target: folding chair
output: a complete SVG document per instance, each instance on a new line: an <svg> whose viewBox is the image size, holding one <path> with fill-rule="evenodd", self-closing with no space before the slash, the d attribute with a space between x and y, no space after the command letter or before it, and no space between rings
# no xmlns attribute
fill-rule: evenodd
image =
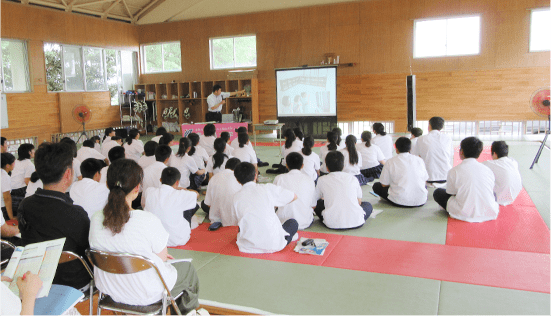
<svg viewBox="0 0 551 316"><path fill-rule="evenodd" d="M16 247L15 246L15 245L10 242L5 240L1 240L1 251L3 254L5 250L11 249L12 250L12 254ZM9 256L5 258L2 255L1 264L1 270L3 270L6 268L11 257L11 253Z"/></svg>
<svg viewBox="0 0 551 316"><path fill-rule="evenodd" d="M93 305L93 297L95 292L98 290L94 288L94 276L93 272L87 262L80 256L70 251L63 251L61 255L59 260L59 264L69 262L74 260L78 260L82 263L89 274L91 279L89 286L89 291L86 293L84 293L84 297L79 301L81 302L89 300L89 314L92 315Z"/></svg>
<svg viewBox="0 0 551 316"><path fill-rule="evenodd" d="M148 305L143 306L137 305L132 305L115 302L110 296L99 291L99 297L97 315L101 315L101 309L105 309L126 314L136 314L140 315L157 314L160 312L165 316L168 307L167 302L169 300L177 314L182 315L175 300L180 297L183 293L179 293L176 297L172 297L170 290L160 272L154 262L147 258L139 255L101 251L93 249L90 249L86 252L90 262L99 269L106 272L116 274L131 274L147 270L151 268L155 270L165 289L161 301Z"/></svg>

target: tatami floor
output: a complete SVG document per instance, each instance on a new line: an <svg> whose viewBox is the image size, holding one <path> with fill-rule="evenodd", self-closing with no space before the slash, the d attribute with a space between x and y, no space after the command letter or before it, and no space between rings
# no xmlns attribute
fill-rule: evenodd
<svg viewBox="0 0 551 316"><path fill-rule="evenodd" d="M409 257L425 256L416 252L418 248L446 245L448 218L446 214L432 199L433 189L429 189L429 200L423 207L416 209L402 209L391 206L370 194L371 186L363 186L363 200L372 203L375 209L384 210L375 218L370 218L362 228L348 231L331 231L317 221L304 234L311 232L326 233L336 238L342 236L357 236L354 241L364 245L381 244L372 255L366 249L346 248L350 250L331 253L332 261L355 262L357 267L352 269L271 260L274 257L224 255L217 251L210 252L174 249L168 250L175 258L192 258L200 279L200 297L203 301L241 306L278 314L522 314L550 314L550 298L548 286L542 290L529 284L521 286L514 274L530 272L522 271L524 262L545 265L544 272L532 277L545 279L543 283L549 285L549 251L542 253L480 249L484 255L495 256L496 271L503 271L503 280L488 282L477 265L477 259L471 262L465 258L468 267L463 267L464 274L448 278L443 271L421 271L425 268L413 265L412 269L407 270ZM509 141L510 155L518 161L525 189L546 224L544 234L549 240L550 204L550 169L549 150L545 148L539 162L533 169L529 168L541 143L529 140ZM261 160L273 163L279 162L278 147L262 146L256 149ZM385 251L384 246L392 241L411 242L399 244L404 247L404 263L396 253L396 249ZM386 273L369 272L371 262L384 262L383 266L372 269ZM472 248L445 246L447 250L471 250ZM268 167L260 168L263 177L274 178L264 172ZM429 264L432 260L430 251L426 253ZM448 262L440 262L440 267L446 267ZM465 280L451 283L450 279ZM450 267L455 264L450 256ZM360 265L364 257L366 262L364 266ZM517 258L513 264L508 258ZM485 141L485 145L490 145L492 141ZM492 286L475 284L498 284ZM517 290L524 287L532 290Z"/></svg>

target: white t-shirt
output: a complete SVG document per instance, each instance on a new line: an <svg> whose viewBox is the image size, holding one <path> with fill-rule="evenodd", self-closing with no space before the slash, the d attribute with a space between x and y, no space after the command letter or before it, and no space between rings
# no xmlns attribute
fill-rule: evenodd
<svg viewBox="0 0 551 316"><path fill-rule="evenodd" d="M210 222L221 222L223 226L237 226L238 222L235 214L231 210L234 194L240 190L241 190L242 186L235 178L233 170L229 169L224 169L211 178L208 185L204 202L206 205L210 206L209 216Z"/></svg>
<svg viewBox="0 0 551 316"><path fill-rule="evenodd" d="M294 193L281 187L271 184L258 184L254 182L249 182L244 185L242 189L234 195L232 207L232 211L238 220L239 232L237 236L237 244L241 252L250 253L272 253L282 250L287 244L285 237L289 234L284 230L280 221L274 211L274 207L281 207L291 202L294 198Z"/></svg>
<svg viewBox="0 0 551 316"><path fill-rule="evenodd" d="M174 287L177 277L177 271L171 264L162 261L156 254L161 252L166 247L169 235L158 218L151 213L133 209L130 213L130 218L120 233L113 235L111 230L103 226L104 212L96 212L91 218L89 238L90 247L98 250L139 255L143 256L153 261L161 273L169 289ZM94 267L95 284L104 293L110 295L113 300L117 302L134 305L148 305L161 300L164 288L154 269L149 269L141 272L130 274L114 274L106 272Z"/></svg>
<svg viewBox="0 0 551 316"><path fill-rule="evenodd" d="M82 146L77 152L77 156L76 158L81 162L89 158L93 158L101 160L105 160L106 157L97 151L93 148Z"/></svg>
<svg viewBox="0 0 551 316"><path fill-rule="evenodd" d="M159 142L163 135L158 135L154 137L150 140L158 143L159 143Z"/></svg>
<svg viewBox="0 0 551 316"><path fill-rule="evenodd" d="M320 159L319 155L313 152L309 155L308 156L304 155L301 151L301 155L303 156L303 167L300 171L307 175L311 178L311 179L315 181L318 177L317 170L320 170Z"/></svg>
<svg viewBox="0 0 551 316"><path fill-rule="evenodd" d="M125 156L127 159L131 159L137 162L138 162L140 158L144 151L144 146L141 140L138 140L134 139L131 144L126 143L123 145L125 149Z"/></svg>
<svg viewBox="0 0 551 316"><path fill-rule="evenodd" d="M371 147L366 147L364 143L359 143L355 145L358 153L362 158L362 163L360 169L362 170L369 169L375 167L379 165L381 161L385 160L385 157L381 150L379 146L371 144Z"/></svg>
<svg viewBox="0 0 551 316"><path fill-rule="evenodd" d="M107 167L103 167L100 171L100 183L106 185L107 175L108 170L109 166L105 166Z"/></svg>
<svg viewBox="0 0 551 316"><path fill-rule="evenodd" d="M359 153L358 156L358 162L355 164L350 164L349 158L349 154L348 150L345 148L340 150L344 157L344 167L342 171L354 175L359 175L360 173L360 167L362 164L362 157Z"/></svg>
<svg viewBox="0 0 551 316"><path fill-rule="evenodd" d="M87 213L90 219L95 212L103 210L107 202L110 190L105 185L88 178L83 178L83 179L74 183L69 194L75 205L81 206Z"/></svg>
<svg viewBox="0 0 551 316"><path fill-rule="evenodd" d="M380 176L380 183L384 185L389 185L388 199L397 204L407 206L418 206L426 203L428 191L425 186L428 176L423 160L409 153L401 153L386 161Z"/></svg>
<svg viewBox="0 0 551 316"><path fill-rule="evenodd" d="M316 200L324 199L325 208L322 212L323 222L327 227L335 229L344 228L350 228L357 227L365 223L364 217L365 213L357 200L362 198L362 191L358 181L353 175L343 172L332 172L319 178L316 188Z"/></svg>
<svg viewBox="0 0 551 316"><path fill-rule="evenodd" d="M388 134L387 134L383 136L381 135L377 135L373 137L371 143L378 146L381 150L386 160L392 158L394 149L394 145L392 139L392 137Z"/></svg>
<svg viewBox="0 0 551 316"><path fill-rule="evenodd" d="M237 158L242 162L248 162L255 165L258 163L256 154L254 150L249 147L245 145L244 147L239 147L233 150L233 157Z"/></svg>
<svg viewBox="0 0 551 316"><path fill-rule="evenodd" d="M101 154L107 158L108 158L108 154L111 149L117 146L121 146L115 141L112 141L110 140L103 143L102 150Z"/></svg>
<svg viewBox="0 0 551 316"><path fill-rule="evenodd" d="M496 160L488 160L481 163L490 168L494 174L495 180L494 192L496 195L498 204L503 205L510 205L516 198L522 189L522 180L519 172L517 160L507 157L503 157Z"/></svg>
<svg viewBox="0 0 551 316"><path fill-rule="evenodd" d="M1 296L0 313L2 315L20 315L22 307L21 299L17 296L2 282L0 282L0 292Z"/></svg>
<svg viewBox="0 0 551 316"><path fill-rule="evenodd" d="M138 163L145 171L145 169L156 161L156 159L155 155L149 156L147 156L143 155L143 157L142 155L138 161Z"/></svg>
<svg viewBox="0 0 551 316"><path fill-rule="evenodd" d="M12 190L18 189L27 186L24 181L25 178L30 178L32 174L35 170L35 166L30 159L25 159L21 161L19 160L15 160L14 168L11 173L11 186Z"/></svg>
<svg viewBox="0 0 551 316"><path fill-rule="evenodd" d="M414 149L411 153L420 157L424 160L429 177L429 181L439 181L447 179L448 171L452 168L453 150L452 141L449 136L437 130L433 130L426 135L420 136Z"/></svg>
<svg viewBox="0 0 551 316"><path fill-rule="evenodd" d="M8 173L3 169L1 169L0 174L1 174L0 178L1 182L1 189L2 193L1 202L1 207L5 207L5 203L3 195L4 192L11 192L11 179Z"/></svg>
<svg viewBox="0 0 551 316"><path fill-rule="evenodd" d="M72 163L73 169L73 181L69 187L67 189L66 193L70 193L69 192L72 187L74 183L78 181L78 177L80 177L82 176L80 168L81 164L81 161L76 158L74 158Z"/></svg>
<svg viewBox="0 0 551 316"><path fill-rule="evenodd" d="M226 147L224 151L225 154L229 156L233 154L231 153L235 150L234 149L231 145L226 143Z"/></svg>
<svg viewBox="0 0 551 316"><path fill-rule="evenodd" d="M183 188L188 188L190 185L190 175L195 173L199 170L195 162L195 160L186 153L183 157L174 156L172 160L169 165L169 166L177 168L180 171L181 175L179 186Z"/></svg>
<svg viewBox="0 0 551 316"><path fill-rule="evenodd" d="M411 143L411 146L410 153L414 153L415 151L415 147L417 143L418 139L418 137L413 137L415 138L410 139Z"/></svg>
<svg viewBox="0 0 551 316"><path fill-rule="evenodd" d="M323 145L325 146L320 147L320 160L321 164L320 171L324 173L328 173L330 171L328 171L325 163L325 159L327 155L331 150L328 149L328 144Z"/></svg>
<svg viewBox="0 0 551 316"><path fill-rule="evenodd" d="M191 157L195 160L196 164L199 169L203 169L206 167L206 163L209 159L209 157L206 151L203 147L199 146L197 146L196 145L194 154Z"/></svg>
<svg viewBox="0 0 551 316"><path fill-rule="evenodd" d="M163 170L167 167L163 162L156 161L144 170L144 174L142 191L144 192L144 196L148 188L152 187L159 188L161 185L161 175Z"/></svg>
<svg viewBox="0 0 551 316"><path fill-rule="evenodd" d="M213 109L209 109L219 103L224 99L231 96L229 92L221 92L221 94L217 96L212 93L207 97L207 102L208 106L207 111L210 112L220 112L223 106L223 104Z"/></svg>
<svg viewBox="0 0 551 316"><path fill-rule="evenodd" d="M315 188L314 181L307 175L306 175L299 170L293 169L287 173L276 176L274 180L274 184L283 188L291 191L297 195L297 199L289 204L279 207L276 213L281 223L293 218L299 223L299 229L304 229L310 226L313 220L313 207L317 206L317 201L315 198Z"/></svg>
<svg viewBox="0 0 551 316"><path fill-rule="evenodd" d="M446 193L453 195L448 201L446 209L452 218L469 222L482 222L496 219L499 212L499 206L496 201L493 190L495 183L495 177L491 169L480 163L473 158L467 158L448 172L447 180Z"/></svg>
<svg viewBox="0 0 551 316"><path fill-rule="evenodd" d="M148 188L147 197L145 203L145 210L150 212L159 218L164 228L169 234L167 245L171 247L175 246L184 245L189 241L191 232L190 224L183 216L183 212L187 210L192 209L197 205L197 195L192 192L184 190L177 190L170 186L162 184L160 188Z"/></svg>
<svg viewBox="0 0 551 316"><path fill-rule="evenodd" d="M198 145L205 149L205 150L210 158L215 152L214 147L214 142L216 139L216 137L214 136L208 136L200 135L200 139Z"/></svg>
<svg viewBox="0 0 551 316"><path fill-rule="evenodd" d="M220 171L225 169L225 166L228 159L233 157L224 157L224 159L222 165L216 168L212 168L214 167L214 157L211 157L208 161L206 168L206 171L215 175L220 172Z"/></svg>
<svg viewBox="0 0 551 316"><path fill-rule="evenodd" d="M43 183L40 179L35 182L34 183L30 181L27 187L26 191L25 198L30 196L34 194L37 190L39 188L43 189Z"/></svg>
<svg viewBox="0 0 551 316"><path fill-rule="evenodd" d="M94 150L95 150L99 153L101 154L101 147L100 143L94 142Z"/></svg>
<svg viewBox="0 0 551 316"><path fill-rule="evenodd" d="M239 145L238 138L236 138L231 141L231 147L235 149L239 147ZM251 142L250 141L245 145L247 146L254 150L254 148Z"/></svg>
<svg viewBox="0 0 551 316"><path fill-rule="evenodd" d="M281 146L281 152L283 157L283 161L282 163L285 167L286 161L286 157L289 153L293 152L297 152L300 153L303 147L302 142L297 139L295 139L289 148L285 148L285 145Z"/></svg>

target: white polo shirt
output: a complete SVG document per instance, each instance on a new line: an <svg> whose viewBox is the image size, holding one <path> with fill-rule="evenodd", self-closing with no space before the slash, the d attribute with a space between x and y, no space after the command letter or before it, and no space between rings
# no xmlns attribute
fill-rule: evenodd
<svg viewBox="0 0 551 316"><path fill-rule="evenodd" d="M24 181L25 178L30 178L32 174L35 170L35 166L30 159L25 159L21 161L19 160L15 160L14 168L11 173L11 186L12 190L18 189L27 186Z"/></svg>
<svg viewBox="0 0 551 316"><path fill-rule="evenodd" d="M412 154L419 156L424 160L429 177L429 181L439 181L447 179L448 171L452 168L453 152L452 140L449 136L437 130L433 130L426 135L423 135L418 138L417 143Z"/></svg>
<svg viewBox="0 0 551 316"><path fill-rule="evenodd" d="M30 196L34 194L37 190L39 188L43 189L43 183L40 179L35 182L34 183L30 181L27 187L26 191L25 198Z"/></svg>
<svg viewBox="0 0 551 316"><path fill-rule="evenodd" d="M414 137L416 138L410 139L411 143L411 148L410 153L413 153L415 149L416 143L417 145L418 137Z"/></svg>
<svg viewBox="0 0 551 316"><path fill-rule="evenodd" d="M98 250L122 253L129 253L143 256L153 261L163 277L169 289L174 287L177 277L177 271L171 264L164 262L156 254L162 252L167 245L169 235L158 218L151 213L133 209L130 213L130 218L120 233L113 235L111 230L103 226L104 212L96 212L91 218L89 238L90 247ZM154 269L149 269L141 272L130 274L114 274L106 272L94 267L95 285L104 293L110 295L114 301L134 305L145 305L152 304L161 300L164 288Z"/></svg>
<svg viewBox="0 0 551 316"><path fill-rule="evenodd" d="M295 139L289 148L285 148L285 145L281 146L281 152L283 157L283 161L282 163L285 167L286 161L286 159L285 161L287 155L292 152L296 152L300 153L303 147L302 142L297 139Z"/></svg>
<svg viewBox="0 0 551 316"><path fill-rule="evenodd" d="M498 204L503 205L510 205L516 198L522 189L522 180L519 172L517 160L507 157L503 157L496 160L488 160L481 163L491 169L495 177L494 193L496 194Z"/></svg>
<svg viewBox="0 0 551 316"><path fill-rule="evenodd" d="M1 199L1 207L5 207L5 203L3 195L4 192L11 192L11 179L8 173L3 169L1 169L0 174L2 196Z"/></svg>
<svg viewBox="0 0 551 316"><path fill-rule="evenodd" d="M274 207L281 207L291 202L294 198L294 193L281 187L271 184L258 184L254 182L249 182L244 185L242 189L234 195L232 207L232 211L238 220L239 232L237 236L237 244L241 252L250 253L272 253L282 250L287 244L285 237L289 234L284 230L280 221L274 211Z"/></svg>
<svg viewBox="0 0 551 316"><path fill-rule="evenodd" d="M357 175L360 174L360 167L362 164L362 157L358 152L358 162L355 164L350 164L349 158L349 154L348 150L345 148L340 150L339 151L343 154L344 158L344 167L342 171L353 175Z"/></svg>
<svg viewBox="0 0 551 316"><path fill-rule="evenodd" d="M207 97L207 102L208 106L207 110L210 112L221 112L223 105L219 105L219 106L211 110L210 108L221 102L222 102L223 99L230 97L230 93L228 92L221 92L221 94L217 96L212 93Z"/></svg>
<svg viewBox="0 0 551 316"><path fill-rule="evenodd" d="M491 169L480 163L475 158L467 158L448 172L447 180L446 193L453 195L448 201L446 209L452 218L469 222L482 222L496 219L499 212L499 206L496 201L493 190L495 183L495 177Z"/></svg>
<svg viewBox="0 0 551 316"><path fill-rule="evenodd" d="M422 159L409 153L401 153L386 161L380 176L380 183L384 185L389 185L388 199L397 204L407 206L418 206L426 203L428 191L425 186L428 176L424 163Z"/></svg>
<svg viewBox="0 0 551 316"><path fill-rule="evenodd" d="M161 177L162 171L167 167L163 162L156 161L144 170L143 186L142 191L145 192L148 188L152 187L159 188L161 185Z"/></svg>
<svg viewBox="0 0 551 316"><path fill-rule="evenodd" d="M78 177L80 177L82 176L80 168L81 164L81 161L77 158L73 158L72 167L73 165L73 181L69 187L67 189L66 193L70 193L69 192L72 187L74 183L78 181Z"/></svg>
<svg viewBox="0 0 551 316"><path fill-rule="evenodd" d="M276 176L274 180L274 184L283 188L291 191L297 195L297 199L289 204L279 207L276 213L281 223L293 218L299 223L299 229L304 229L310 226L313 220L313 207L315 207L317 203L315 196L315 186L313 180L299 170L293 169L287 173Z"/></svg>
<svg viewBox="0 0 551 316"><path fill-rule="evenodd" d="M82 146L77 152L77 159L82 162L87 159L89 158L93 158L101 160L105 160L106 157L97 151L93 148Z"/></svg>
<svg viewBox="0 0 551 316"><path fill-rule="evenodd" d="M378 146L381 150L385 158L385 160L388 159L392 158L394 150L394 146L391 135L387 134L383 136L381 135L377 135L373 137L371 143Z"/></svg>
<svg viewBox="0 0 551 316"><path fill-rule="evenodd" d="M75 205L80 205L87 213L90 219L94 213L98 211L102 211L107 203L110 190L105 185L88 178L83 178L83 179L74 183L70 190L69 194Z"/></svg>
<svg viewBox="0 0 551 316"><path fill-rule="evenodd" d="M206 171L215 175L220 172L220 171L225 169L225 166L229 158L233 158L231 156L229 157L224 157L224 159L222 165L216 168L212 168L214 167L214 158L212 157L209 158L206 168Z"/></svg>
<svg viewBox="0 0 551 316"><path fill-rule="evenodd" d="M181 175L179 186L183 188L188 188L190 185L190 175L195 173L199 170L196 164L194 159L192 158L186 153L181 157L175 155L169 164L169 166L177 168L180 171Z"/></svg>
<svg viewBox="0 0 551 316"><path fill-rule="evenodd" d="M206 205L210 206L209 216L210 222L221 222L223 226L238 226L237 216L231 210L234 194L241 190L242 186L235 178L233 170L229 169L224 169L211 178L208 184L206 195L204 201Z"/></svg>
<svg viewBox="0 0 551 316"><path fill-rule="evenodd" d="M231 153L235 150L234 149L231 145L226 143L226 147L224 151L225 154L229 156L233 154Z"/></svg>
<svg viewBox="0 0 551 316"><path fill-rule="evenodd" d="M191 157L195 160L196 164L199 169L203 169L206 167L206 163L209 159L209 157L206 151L203 147L199 146L197 146L196 145L194 154Z"/></svg>
<svg viewBox="0 0 551 316"><path fill-rule="evenodd" d="M152 141L156 141L155 142L159 143L159 142L163 135L158 135L154 137L150 140Z"/></svg>
<svg viewBox="0 0 551 316"><path fill-rule="evenodd" d="M363 170L373 168L379 165L381 161L385 160L385 157L381 150L379 146L373 144L372 143L370 147L366 147L364 142L356 144L356 148L359 154L362 158L362 163L360 169Z"/></svg>
<svg viewBox="0 0 551 316"><path fill-rule="evenodd" d="M141 140L138 140L134 139L131 144L126 143L123 145L125 149L125 156L127 159L131 159L137 162L143 153L144 151L144 146Z"/></svg>
<svg viewBox="0 0 551 316"><path fill-rule="evenodd" d="M323 222L327 227L335 229L342 228L350 228L357 227L365 223L364 217L365 213L357 200L362 198L362 191L358 181L353 175L343 172L332 172L319 178L316 188L316 200L324 199L325 208L322 212Z"/></svg>
<svg viewBox="0 0 551 316"><path fill-rule="evenodd" d="M155 155L149 156L147 156L143 155L143 157L142 155L138 161L138 164L144 169L146 168L156 161L156 159Z"/></svg>
<svg viewBox="0 0 551 316"><path fill-rule="evenodd" d="M103 167L100 171L100 183L106 185L107 173L109 166L105 166L107 167Z"/></svg>
<svg viewBox="0 0 551 316"><path fill-rule="evenodd" d="M159 218L164 228L169 234L167 245L171 247L176 246L184 245L189 241L191 232L190 224L183 216L183 212L187 210L192 209L197 205L197 195L192 192L184 190L177 190L170 186L163 184L158 188L149 187L144 210L150 212Z"/></svg>
<svg viewBox="0 0 551 316"><path fill-rule="evenodd" d="M107 158L108 158L108 154L111 149L117 146L121 146L115 141L110 141L112 140L104 142L103 147L102 145L102 150L101 154Z"/></svg>
<svg viewBox="0 0 551 316"><path fill-rule="evenodd" d="M211 157L215 152L213 145L214 147L214 142L216 139L216 137L214 136L208 136L200 135L200 139L198 145L204 148L206 151L209 157Z"/></svg>
<svg viewBox="0 0 551 316"><path fill-rule="evenodd" d="M325 146L320 147L320 160L321 164L320 171L326 173L330 172L328 171L325 163L325 159L327 155L330 151L327 146L328 144L323 145Z"/></svg>
<svg viewBox="0 0 551 316"><path fill-rule="evenodd" d="M304 155L301 150L301 154L303 157L303 167L300 171L307 175L311 178L311 179L315 181L318 177L317 170L320 170L320 159L319 155L313 152L309 155L308 156Z"/></svg>
<svg viewBox="0 0 551 316"><path fill-rule="evenodd" d="M236 149L237 147L238 149L239 145L238 138L236 138L232 140L230 144L232 148ZM245 145L247 146L254 150L254 148L251 142L250 141Z"/></svg>
<svg viewBox="0 0 551 316"><path fill-rule="evenodd" d="M233 150L233 157L237 158L242 162L248 162L252 164L256 164L258 163L256 153L249 147L245 145L244 147L239 147Z"/></svg>
<svg viewBox="0 0 551 316"><path fill-rule="evenodd" d="M94 142L94 150L95 150L99 153L101 154L101 147L100 143Z"/></svg>

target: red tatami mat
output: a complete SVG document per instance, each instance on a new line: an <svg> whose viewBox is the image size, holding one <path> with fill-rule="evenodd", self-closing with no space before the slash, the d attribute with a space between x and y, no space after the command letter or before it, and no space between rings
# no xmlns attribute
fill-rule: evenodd
<svg viewBox="0 0 551 316"><path fill-rule="evenodd" d="M235 243L236 236L238 231L238 226L222 227L215 231L208 231L209 223L205 223L192 230L190 239L186 245L175 247L171 247L186 250L190 250L208 252L221 253L231 242Z"/></svg>
<svg viewBox="0 0 551 316"><path fill-rule="evenodd" d="M337 248L330 253L322 266L337 268L415 277L463 283L538 292L550 293L550 284L549 255L542 254L486 249L451 246L350 236L343 236Z"/></svg>

